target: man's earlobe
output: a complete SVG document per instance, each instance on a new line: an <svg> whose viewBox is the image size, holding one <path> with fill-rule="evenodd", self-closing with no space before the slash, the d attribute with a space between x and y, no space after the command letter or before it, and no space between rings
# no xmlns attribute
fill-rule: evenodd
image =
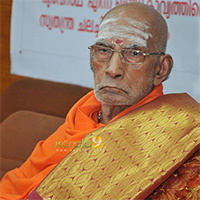
<svg viewBox="0 0 200 200"><path fill-rule="evenodd" d="M155 72L154 83L155 86L160 85L163 81L167 79L170 73L173 66L173 60L171 56L172 55L167 54L165 55L160 57L159 63L156 68Z"/></svg>

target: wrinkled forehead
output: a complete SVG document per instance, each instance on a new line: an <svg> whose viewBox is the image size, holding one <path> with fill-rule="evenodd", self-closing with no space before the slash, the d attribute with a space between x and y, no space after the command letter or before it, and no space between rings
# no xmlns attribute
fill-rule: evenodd
<svg viewBox="0 0 200 200"><path fill-rule="evenodd" d="M122 41L126 42L133 43L136 45L147 48L147 43L148 39L152 36L150 32L150 26L147 22L143 21L141 21L127 17L118 16L114 16L104 19L102 22L99 29L98 40L102 40L102 39L106 40L110 40L111 39L115 41Z"/></svg>

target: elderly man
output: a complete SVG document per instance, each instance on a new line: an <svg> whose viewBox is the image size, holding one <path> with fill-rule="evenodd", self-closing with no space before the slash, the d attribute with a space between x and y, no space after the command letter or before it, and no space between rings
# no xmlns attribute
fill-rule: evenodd
<svg viewBox="0 0 200 200"><path fill-rule="evenodd" d="M9 199L19 199L23 198L34 199L143 199L147 198L158 199L199 198L198 157L193 155L197 150L200 141L198 125L198 105L192 98L185 94L163 95L162 88L162 82L167 79L173 64L172 56L165 54L168 33L166 23L162 16L151 7L138 3L122 4L110 10L104 17L101 23L97 40L95 44L90 46L91 66L94 76L95 83L94 90L81 99L71 110L68 114L65 123L45 141L39 142L29 159L19 168L8 173L2 180L2 198ZM192 156L192 161L186 161Z"/></svg>

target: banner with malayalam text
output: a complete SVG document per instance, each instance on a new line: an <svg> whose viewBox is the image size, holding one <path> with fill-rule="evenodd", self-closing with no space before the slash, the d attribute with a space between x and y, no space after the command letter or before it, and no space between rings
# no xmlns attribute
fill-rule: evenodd
<svg viewBox="0 0 200 200"><path fill-rule="evenodd" d="M98 34L99 24L104 14L111 8L123 3L134 2L140 2L153 7L161 13L168 23L169 31L169 37L167 53L171 54L174 60L174 67L168 80L164 82L164 89L165 93L178 93L186 92L200 102L200 0L13 0L11 28L11 73L30 77L80 85L88 87L93 87L93 76L90 67L88 46L94 44Z"/></svg>

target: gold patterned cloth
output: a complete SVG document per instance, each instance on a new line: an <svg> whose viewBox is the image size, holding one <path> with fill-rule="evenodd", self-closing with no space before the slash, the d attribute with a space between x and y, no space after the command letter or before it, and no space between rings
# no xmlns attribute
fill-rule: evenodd
<svg viewBox="0 0 200 200"><path fill-rule="evenodd" d="M105 126L85 136L84 141L86 143L92 141L95 137L99 137L103 138L103 144L101 148L76 148L61 161L29 196L28 199L111 199L145 199L178 168L197 151L200 142L199 113L199 104L186 94L173 94L162 96L151 102L142 106Z"/></svg>

